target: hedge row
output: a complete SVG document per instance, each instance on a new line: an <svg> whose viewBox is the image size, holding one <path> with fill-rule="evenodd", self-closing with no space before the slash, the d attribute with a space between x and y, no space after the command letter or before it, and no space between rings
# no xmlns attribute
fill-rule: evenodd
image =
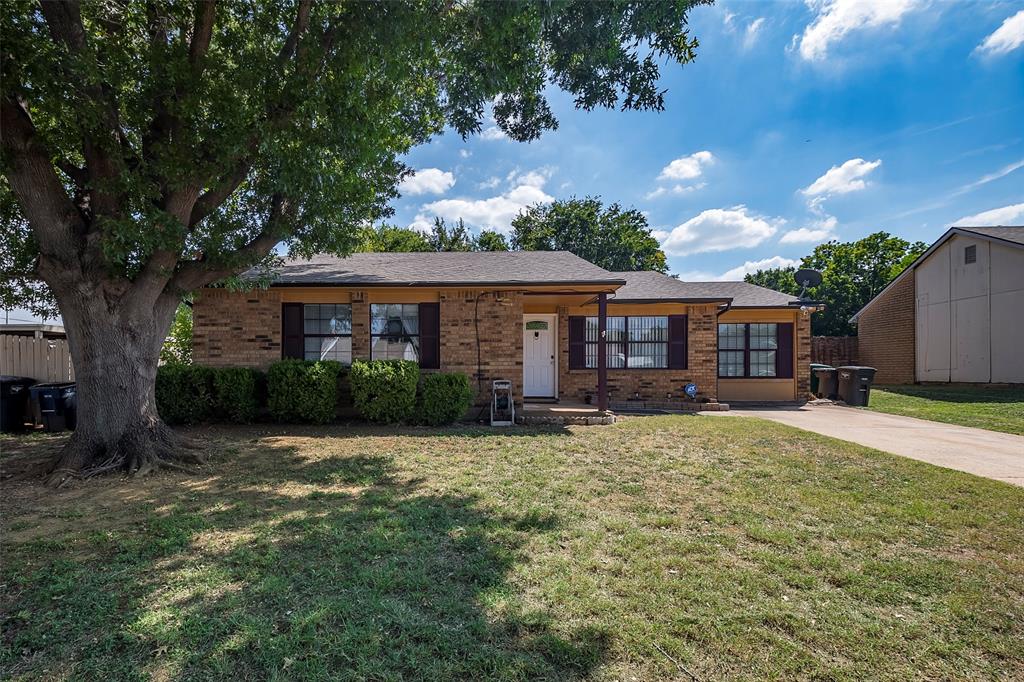
<svg viewBox="0 0 1024 682"><path fill-rule="evenodd" d="M356 361L348 373L340 363L329 361L283 360L272 365L266 374L247 368L213 368L181 364L166 364L158 369L156 388L157 408L167 423L190 424L208 421L251 422L264 405L275 421L326 423L336 417L340 394L339 384L348 376L355 408L363 418L376 423L412 423L438 425L453 423L466 413L473 401L468 376L455 373L432 373L421 376L417 363L409 361Z"/></svg>

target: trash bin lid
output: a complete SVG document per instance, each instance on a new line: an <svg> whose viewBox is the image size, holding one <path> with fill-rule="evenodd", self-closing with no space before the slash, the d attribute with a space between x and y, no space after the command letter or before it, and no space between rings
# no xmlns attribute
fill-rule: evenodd
<svg viewBox="0 0 1024 682"><path fill-rule="evenodd" d="M838 371L836 368L828 366L818 367L812 369L817 374L822 374L833 373Z"/></svg>
<svg viewBox="0 0 1024 682"><path fill-rule="evenodd" d="M15 384L28 385L35 384L37 380L27 377L12 375L0 375L0 384Z"/></svg>
<svg viewBox="0 0 1024 682"><path fill-rule="evenodd" d="M811 363L810 366L812 370L817 369L832 368L832 366L826 364L820 363Z"/></svg>
<svg viewBox="0 0 1024 682"><path fill-rule="evenodd" d="M865 366L842 366L837 369L843 370L856 371L867 370L872 372L876 372L876 368Z"/></svg>

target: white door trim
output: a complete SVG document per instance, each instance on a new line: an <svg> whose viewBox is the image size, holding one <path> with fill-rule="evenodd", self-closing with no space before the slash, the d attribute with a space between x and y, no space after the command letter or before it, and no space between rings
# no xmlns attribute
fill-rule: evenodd
<svg viewBox="0 0 1024 682"><path fill-rule="evenodd" d="M552 353L554 357L552 368L552 378L553 394L549 396L526 395L526 375L525 346L523 352L523 398L553 398L558 399L559 395L559 342L558 315L554 313L523 313L521 331L525 335L525 323L531 319L543 319L549 322L552 340Z"/></svg>

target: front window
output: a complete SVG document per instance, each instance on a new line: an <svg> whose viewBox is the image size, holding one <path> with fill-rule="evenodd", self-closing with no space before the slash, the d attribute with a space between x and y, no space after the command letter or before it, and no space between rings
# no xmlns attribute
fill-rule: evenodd
<svg viewBox="0 0 1024 682"><path fill-rule="evenodd" d="M639 316L637 317L606 317L606 346L607 368L612 369L630 368L649 369L668 368L668 316ZM599 334L597 317L586 317L585 352L585 368L597 368Z"/></svg>
<svg viewBox="0 0 1024 682"><path fill-rule="evenodd" d="M303 304L303 357L307 360L332 360L337 361L350 366L352 359L352 325L351 304Z"/></svg>
<svg viewBox="0 0 1024 682"><path fill-rule="evenodd" d="M776 377L777 372L778 325L774 323L729 323L718 325L718 373L720 377Z"/></svg>
<svg viewBox="0 0 1024 682"><path fill-rule="evenodd" d="M411 360L418 361L420 344L419 323L419 304L371 304L371 359Z"/></svg>

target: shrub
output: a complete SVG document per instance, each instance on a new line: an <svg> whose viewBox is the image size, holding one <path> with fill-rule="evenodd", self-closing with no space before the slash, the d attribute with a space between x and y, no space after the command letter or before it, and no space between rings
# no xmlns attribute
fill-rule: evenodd
<svg viewBox="0 0 1024 682"><path fill-rule="evenodd" d="M350 376L351 390L355 408L362 417L370 421L381 423L397 423L410 421L415 413L417 388L419 377L419 365L413 361L399 360L377 360L375 361L357 361L353 363Z"/></svg>
<svg viewBox="0 0 1024 682"><path fill-rule="evenodd" d="M206 367L174 363L162 365L158 368L155 389L157 408L164 422L174 424L193 424L211 418L213 403L213 370Z"/></svg>
<svg viewBox="0 0 1024 682"><path fill-rule="evenodd" d="M231 367L216 369L213 374L213 406L215 415L219 418L236 423L247 423L252 421L255 416L258 405L257 398L257 389L258 371L246 368Z"/></svg>
<svg viewBox="0 0 1024 682"><path fill-rule="evenodd" d="M466 414L472 403L473 394L468 376L461 373L432 373L423 375L417 409L417 419L422 423L434 426L453 423Z"/></svg>
<svg viewBox="0 0 1024 682"><path fill-rule="evenodd" d="M339 362L331 361L284 360L271 365L267 377L268 406L273 417L280 421L304 421L316 423L327 423L335 418L338 396L338 379L343 367Z"/></svg>

